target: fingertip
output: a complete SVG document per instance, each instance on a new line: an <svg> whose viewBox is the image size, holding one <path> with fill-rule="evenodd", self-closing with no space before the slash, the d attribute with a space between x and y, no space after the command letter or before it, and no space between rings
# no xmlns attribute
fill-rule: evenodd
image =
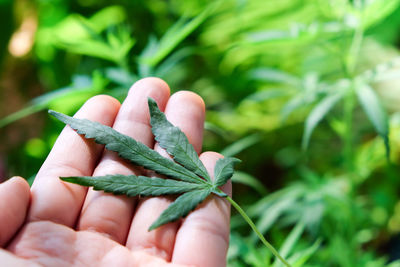
<svg viewBox="0 0 400 267"><path fill-rule="evenodd" d="M205 151L200 155L200 159L202 160L204 159L206 161L210 161L210 163L214 163L218 160L225 157L223 155L217 152L211 151Z"/></svg>
<svg viewBox="0 0 400 267"><path fill-rule="evenodd" d="M165 114L167 118L173 125L178 127L184 132L187 137L189 141L194 147L197 153L200 153L202 149L203 136L205 113L205 107L204 102L201 97L196 94L192 92L186 91L179 91L171 96L168 101L167 105L165 109Z"/></svg>
<svg viewBox="0 0 400 267"><path fill-rule="evenodd" d="M115 98L111 96L102 94L104 95L97 95L92 97L88 99L83 107L88 106L92 107L93 106L101 106L104 110L104 112L108 112L115 113L115 111L118 111L121 105L121 103Z"/></svg>
<svg viewBox="0 0 400 267"><path fill-rule="evenodd" d="M18 190L18 193L16 193L20 196L28 196L29 199L30 192L30 188L29 184L26 179L23 178L19 176L14 176L7 180L4 184L8 182L13 189L11 190Z"/></svg>
<svg viewBox="0 0 400 267"><path fill-rule="evenodd" d="M184 91L179 91L173 94L170 99L169 101L176 102L191 103L191 105L197 108L203 113L205 113L205 103L201 96L193 92L189 91L186 91L182 90Z"/></svg>
<svg viewBox="0 0 400 267"><path fill-rule="evenodd" d="M99 122L104 121L109 121L113 122L118 113L121 105L119 101L113 97L106 95L97 95L88 99L82 107L78 110L74 116L76 118L90 118L90 120ZM96 113L96 118L91 118Z"/></svg>
<svg viewBox="0 0 400 267"><path fill-rule="evenodd" d="M30 199L30 190L29 185L26 180L21 177L13 177L0 185L0 199L2 200L0 203L0 247L7 243L23 223L25 219L29 205Z"/></svg>
<svg viewBox="0 0 400 267"><path fill-rule="evenodd" d="M128 95L135 93L136 95L137 91L155 91L150 95L148 95L156 100L156 102L160 103L160 99L168 98L170 94L170 89L167 83L163 80L159 78L155 77L148 77L139 80L133 84L128 93Z"/></svg>

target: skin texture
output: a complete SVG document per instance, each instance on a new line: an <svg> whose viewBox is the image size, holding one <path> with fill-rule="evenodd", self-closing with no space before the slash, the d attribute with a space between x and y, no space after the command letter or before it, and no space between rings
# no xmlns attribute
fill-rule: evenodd
<svg viewBox="0 0 400 267"><path fill-rule="evenodd" d="M161 227L150 232L146 230L168 205L173 200L165 197L147 198L130 198L123 196L115 196L76 185L62 182L58 177L63 176L119 174L149 175L148 171L133 166L116 156L114 152L104 150L102 146L85 139L67 126L61 133L48 157L39 171L31 190L24 179L15 177L0 185L0 261L3 266L197 266L218 267L226 265L226 256L229 240L229 229L230 207L228 201L212 195L184 219ZM147 104L147 97L152 97L173 124L181 128L195 148L208 171L212 175L215 163L222 155L212 152L201 153L205 107L202 99L194 93L182 91L170 96L170 89L166 83L156 78L147 78L134 83L122 105L116 100L108 96L101 95L89 99L76 114L75 117L86 118L109 126L147 145L167 157L166 152L155 143L149 123L149 114ZM222 189L231 195L231 184L227 183Z"/></svg>

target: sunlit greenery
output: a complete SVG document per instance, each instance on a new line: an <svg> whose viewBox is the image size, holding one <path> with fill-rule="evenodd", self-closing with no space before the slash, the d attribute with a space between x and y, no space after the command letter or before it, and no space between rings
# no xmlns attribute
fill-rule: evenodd
<svg viewBox="0 0 400 267"><path fill-rule="evenodd" d="M0 108L0 178L21 175L32 182L62 127L46 115L47 108L72 115L90 97L100 93L112 95L122 101L133 82L143 77L156 76L164 79L173 91L192 90L203 97L207 107L207 117L204 150L213 150L243 160L233 178L235 197L249 214L266 237L293 266L400 266L400 215L400 0L246 0L136 1L0 0L0 57L1 63ZM251 232L240 217L233 213L230 249L228 255L228 266L282 266Z"/></svg>

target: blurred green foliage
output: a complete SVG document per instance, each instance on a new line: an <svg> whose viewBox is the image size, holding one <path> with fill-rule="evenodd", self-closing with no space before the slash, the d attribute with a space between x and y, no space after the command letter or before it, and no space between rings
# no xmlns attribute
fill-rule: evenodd
<svg viewBox="0 0 400 267"><path fill-rule="evenodd" d="M165 79L173 91L190 90L202 95L207 105L207 116L204 149L218 151L226 155L240 157L243 161L233 179L236 198L246 209L265 235L294 266L400 266L400 201L399 197L400 115L400 0L227 0L211 2L202 0L182 1L116 1L19 0L0 2L2 30L0 34L0 58L2 67L0 89L0 135L3 141L0 156L0 176L22 175L32 181L61 129L47 117L45 110L49 108L72 115L90 96L102 93L111 95L122 101L132 83L143 77L156 76ZM240 218L233 215L228 266L281 266L253 236Z"/></svg>

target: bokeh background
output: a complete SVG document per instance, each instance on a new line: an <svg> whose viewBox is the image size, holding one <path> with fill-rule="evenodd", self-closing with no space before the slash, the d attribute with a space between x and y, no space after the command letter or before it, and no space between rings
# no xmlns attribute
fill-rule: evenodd
<svg viewBox="0 0 400 267"><path fill-rule="evenodd" d="M138 1L110 0L0 0L0 180L19 174L31 183L62 128L61 124L47 116L48 108L72 115L90 97L97 94L109 94L122 101L132 83L143 77L156 76L165 80L173 91L190 90L204 97L207 108L204 148L243 159L233 179L236 199L256 222L269 241L295 266L400 266L400 167L400 0L394 0L193 0L189 1L169 0ZM233 213L230 250L228 257L228 266L282 266L260 243L241 218Z"/></svg>

